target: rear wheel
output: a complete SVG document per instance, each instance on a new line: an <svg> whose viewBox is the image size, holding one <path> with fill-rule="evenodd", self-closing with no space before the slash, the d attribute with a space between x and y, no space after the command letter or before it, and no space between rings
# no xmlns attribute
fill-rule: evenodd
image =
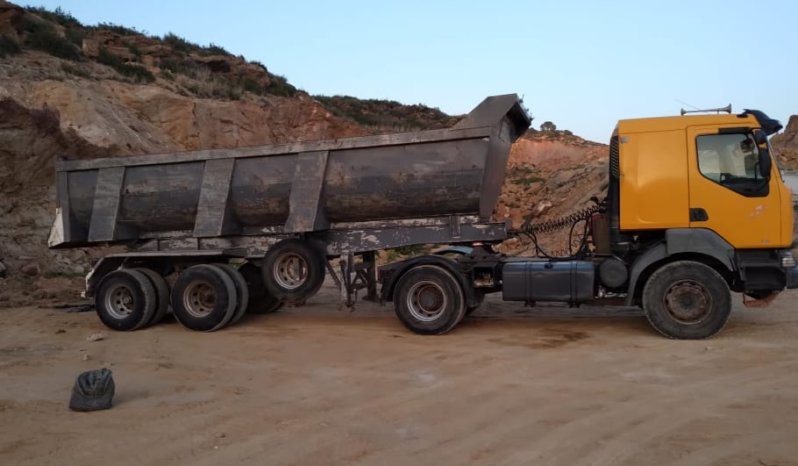
<svg viewBox="0 0 798 466"><path fill-rule="evenodd" d="M702 263L691 261L677 261L663 266L652 274L646 283L643 292L643 307L650 324L658 331L669 338L684 339L701 339L713 336L723 328L728 320L731 310L731 299L729 287L726 281L717 271Z"/></svg>
<svg viewBox="0 0 798 466"><path fill-rule="evenodd" d="M142 273L132 269L121 269L110 273L103 278L95 295L95 307L100 320L108 327L115 330L126 331L139 329L146 325L152 318L156 311L157 303L157 293L151 281Z"/></svg>
<svg viewBox="0 0 798 466"><path fill-rule="evenodd" d="M296 239L290 239L279 242L268 250L264 258L262 266L262 274L264 285L269 295L283 302L294 304L301 304L316 293L323 284L325 273L325 257L307 242Z"/></svg>
<svg viewBox="0 0 798 466"><path fill-rule="evenodd" d="M443 334L455 327L462 319L466 311L464 295L459 283L452 274L438 266L427 265L414 268L404 274L399 281L393 298L396 315L406 327L416 333L423 334Z"/></svg>
<svg viewBox="0 0 798 466"><path fill-rule="evenodd" d="M173 312L177 320L184 326L192 330L203 331L215 331L225 326L232 318L236 309L237 293L233 280L220 268L211 265L204 264L193 266L183 271L179 276L172 289L171 298Z"/></svg>
<svg viewBox="0 0 798 466"><path fill-rule="evenodd" d="M283 302L269 294L264 285L263 279L260 268L252 264L248 263L242 266L239 270L247 283L249 291L249 303L246 312L253 314L266 314L275 312L283 306Z"/></svg>
<svg viewBox="0 0 798 466"><path fill-rule="evenodd" d="M237 302L235 311L231 321L228 323L232 324L238 322L245 313L249 303L249 289L247 283L239 270L232 266L227 264L213 264L217 267L222 268L233 281L235 285L237 294Z"/></svg>
<svg viewBox="0 0 798 466"><path fill-rule="evenodd" d="M151 282L156 292L157 300L156 309L151 319L146 325L154 325L160 322L168 313L170 297L168 284L167 283L163 276L151 269L145 268L138 268L133 270L135 270L145 275Z"/></svg>

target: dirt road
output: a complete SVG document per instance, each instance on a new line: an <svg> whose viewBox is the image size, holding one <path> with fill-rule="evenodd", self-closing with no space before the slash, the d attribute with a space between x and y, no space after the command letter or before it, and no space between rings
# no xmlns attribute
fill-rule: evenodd
<svg viewBox="0 0 798 466"><path fill-rule="evenodd" d="M362 302L355 314L335 310L335 291L328 288L305 307L250 318L227 330L210 334L191 333L172 322L134 333L114 333L103 328L93 313L69 314L58 310L31 308L0 311L0 464L183 464L204 465L233 464L394 464L685 465L798 465L798 292L781 296L768 311L737 309L721 336L707 341L671 341L656 335L640 315L584 317L590 310L544 309L529 313L520 306L489 300L484 308L449 335L434 337L415 336L402 328L389 309ZM71 386L79 371L110 366L118 383L114 409L105 412L75 413L66 410ZM91 343L85 339L95 332L106 332L107 339Z"/></svg>

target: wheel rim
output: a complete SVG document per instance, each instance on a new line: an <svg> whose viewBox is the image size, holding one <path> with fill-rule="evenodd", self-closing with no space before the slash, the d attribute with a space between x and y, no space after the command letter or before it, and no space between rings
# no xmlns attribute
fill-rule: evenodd
<svg viewBox="0 0 798 466"><path fill-rule="evenodd" d="M707 289L700 283L694 280L681 280L671 285L666 292L663 300L666 308L670 315L676 320L681 323L688 324L696 324L702 322L710 315L713 303L711 295Z"/></svg>
<svg viewBox="0 0 798 466"><path fill-rule="evenodd" d="M216 294L213 288L209 283L202 281L194 281L187 286L183 294L183 302L185 310L193 317L202 318L206 317L213 312L216 302Z"/></svg>
<svg viewBox="0 0 798 466"><path fill-rule="evenodd" d="M444 313L448 303L446 292L440 284L430 281L421 281L412 286L407 295L406 304L411 315L416 319L423 322L431 322L441 317Z"/></svg>
<svg viewBox="0 0 798 466"><path fill-rule="evenodd" d="M105 297L105 307L108 312L113 318L121 320L127 318L134 312L135 306L135 300L132 290L126 285L119 283L110 288Z"/></svg>
<svg viewBox="0 0 798 466"><path fill-rule="evenodd" d="M309 269L307 261L300 255L293 253L285 253L276 259L273 269L273 275L276 282L284 289L293 290L299 288L307 281L309 273Z"/></svg>

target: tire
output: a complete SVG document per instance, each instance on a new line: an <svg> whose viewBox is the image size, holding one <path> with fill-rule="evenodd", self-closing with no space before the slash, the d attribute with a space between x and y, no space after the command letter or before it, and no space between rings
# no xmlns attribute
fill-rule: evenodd
<svg viewBox="0 0 798 466"><path fill-rule="evenodd" d="M232 318L236 309L237 293L233 280L220 268L210 265L202 264L193 266L183 271L179 276L172 289L171 298L173 312L177 320L186 328L198 331L213 331L223 328Z"/></svg>
<svg viewBox="0 0 798 466"><path fill-rule="evenodd" d="M138 268L133 270L135 270L145 275L153 285L156 292L157 300L156 309L151 319L146 325L149 326L154 325L162 321L167 314L169 309L170 295L168 284L164 278L158 273L151 269L145 268Z"/></svg>
<svg viewBox="0 0 798 466"><path fill-rule="evenodd" d="M461 321L465 314L466 310L464 294L459 283L452 274L440 267L431 265L426 265L413 268L402 276L397 284L393 299L396 314L399 319L407 328L416 333L427 335L434 335L447 333Z"/></svg>
<svg viewBox="0 0 798 466"><path fill-rule="evenodd" d="M296 239L288 239L278 243L267 251L262 264L262 274L263 282L268 294L282 302L294 304L301 304L316 293L322 285L325 277L325 257L307 242Z"/></svg>
<svg viewBox="0 0 798 466"><path fill-rule="evenodd" d="M265 288L260 268L248 263L239 268L239 271L243 276L248 285L249 291L249 303L245 313L258 314L264 314L273 313L282 308L283 304L280 300L271 296Z"/></svg>
<svg viewBox="0 0 798 466"><path fill-rule="evenodd" d="M244 278L237 268L226 264L213 264L217 267L221 268L233 281L236 288L237 296L237 304L232 318L228 324L233 324L239 321L246 311L249 303L249 288Z"/></svg>
<svg viewBox="0 0 798 466"><path fill-rule="evenodd" d="M120 331L130 331L142 328L151 320L156 311L158 298L155 288L148 278L142 273L132 269L120 269L110 273L103 278L95 295L95 307L100 320L109 328Z"/></svg>
<svg viewBox="0 0 798 466"><path fill-rule="evenodd" d="M476 304L473 306L468 306L466 309L465 316L469 316L478 309L479 309L484 301L485 295L484 293L476 293L475 298Z"/></svg>
<svg viewBox="0 0 798 466"><path fill-rule="evenodd" d="M643 292L643 308L651 326L666 337L677 339L702 339L711 337L720 331L727 323L731 310L731 297L729 287L726 281L717 271L702 263L691 261L677 261L663 266L652 274L646 283Z"/></svg>

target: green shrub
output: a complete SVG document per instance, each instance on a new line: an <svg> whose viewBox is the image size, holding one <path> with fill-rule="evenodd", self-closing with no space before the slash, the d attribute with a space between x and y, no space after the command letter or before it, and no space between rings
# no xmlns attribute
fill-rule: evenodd
<svg viewBox="0 0 798 466"><path fill-rule="evenodd" d="M140 49L138 48L136 44L128 42L125 42L125 45L134 57L136 61L141 61L142 53Z"/></svg>
<svg viewBox="0 0 798 466"><path fill-rule="evenodd" d="M4 35L0 35L0 59L10 55L14 55L20 53L21 49L18 43L11 38Z"/></svg>
<svg viewBox="0 0 798 466"><path fill-rule="evenodd" d="M534 169L528 166L517 166L509 170L509 177L514 182L526 186L536 183L545 181L545 179L537 175Z"/></svg>
<svg viewBox="0 0 798 466"><path fill-rule="evenodd" d="M207 54L216 55L220 55L231 56L231 54L224 48L213 43L209 44L209 46L205 47L203 51Z"/></svg>
<svg viewBox="0 0 798 466"><path fill-rule="evenodd" d="M184 58L166 58L161 60L159 64L160 68L167 70L173 73L180 74L193 78L195 78L200 75L203 67L202 67L190 59Z"/></svg>
<svg viewBox="0 0 798 466"><path fill-rule="evenodd" d="M163 37L163 41L168 45L174 50L180 52L188 53L194 51L198 51L202 48L197 44L190 42L185 39L174 34L170 32Z"/></svg>
<svg viewBox="0 0 798 466"><path fill-rule="evenodd" d="M208 97L203 88L200 87L199 84L195 83L189 83L184 87L192 94L199 97Z"/></svg>
<svg viewBox="0 0 798 466"><path fill-rule="evenodd" d="M98 61L103 64L111 67L124 76L129 77L138 82L151 82L155 81L155 76L148 70L144 67L139 65L124 62L122 58L110 52L104 47L100 47L98 57Z"/></svg>
<svg viewBox="0 0 798 466"><path fill-rule="evenodd" d="M264 64L259 61L253 60L254 61L250 61L249 63L258 67L261 68L264 72L269 73L269 72L267 68ZM244 58L243 56L239 56L240 59L244 60Z"/></svg>
<svg viewBox="0 0 798 466"><path fill-rule="evenodd" d="M239 87L231 86L227 88L225 97L230 100L240 100L242 96L242 91Z"/></svg>
<svg viewBox="0 0 798 466"><path fill-rule="evenodd" d="M314 98L333 114L339 117L351 119L362 125L377 127L385 127L404 130L415 129L431 129L451 127L459 118L450 116L437 109L421 105L404 105L396 101L372 99L359 99L349 96L314 96Z"/></svg>
<svg viewBox="0 0 798 466"><path fill-rule="evenodd" d="M57 57L72 60L79 60L81 56L80 51L71 41L66 38L59 35L49 24L42 23L36 24L33 22L27 25L28 31L25 42L28 46L45 52Z"/></svg>
<svg viewBox="0 0 798 466"><path fill-rule="evenodd" d="M161 71L160 76L164 79L171 81L175 81L175 76L172 72L167 69L165 69Z"/></svg>
<svg viewBox="0 0 798 466"><path fill-rule="evenodd" d="M61 69L68 74L70 74L79 77L88 79L92 77L89 71L84 68L78 64L74 65L67 63L61 63Z"/></svg>
<svg viewBox="0 0 798 466"><path fill-rule="evenodd" d="M297 90L294 86L289 83L285 77L277 75L273 75L270 84L264 88L265 93L274 95L290 97L297 94Z"/></svg>
<svg viewBox="0 0 798 466"><path fill-rule="evenodd" d="M285 77L273 75L275 76L270 76L271 82L267 85L263 85L257 81L251 78L244 78L239 82L244 91L259 95L269 95L288 96L288 97L296 95L298 91L294 86L287 82Z"/></svg>
<svg viewBox="0 0 798 466"><path fill-rule="evenodd" d="M78 29L68 28L65 31L65 37L72 43L81 49L85 35L82 30Z"/></svg>
<svg viewBox="0 0 798 466"><path fill-rule="evenodd" d="M29 12L37 15L49 21L57 23L65 27L69 28L82 27L82 24L74 17L70 13L65 11L58 7L53 11L50 11L43 7L35 7L29 6L24 8Z"/></svg>
<svg viewBox="0 0 798 466"><path fill-rule="evenodd" d="M256 81L250 78L246 78L241 81L241 85L244 90L245 91L260 95L263 93L263 87Z"/></svg>
<svg viewBox="0 0 798 466"><path fill-rule="evenodd" d="M102 30L106 30L120 35L142 35L143 33L139 31L134 28L129 28L124 26L118 25L111 23L100 23L94 28Z"/></svg>

